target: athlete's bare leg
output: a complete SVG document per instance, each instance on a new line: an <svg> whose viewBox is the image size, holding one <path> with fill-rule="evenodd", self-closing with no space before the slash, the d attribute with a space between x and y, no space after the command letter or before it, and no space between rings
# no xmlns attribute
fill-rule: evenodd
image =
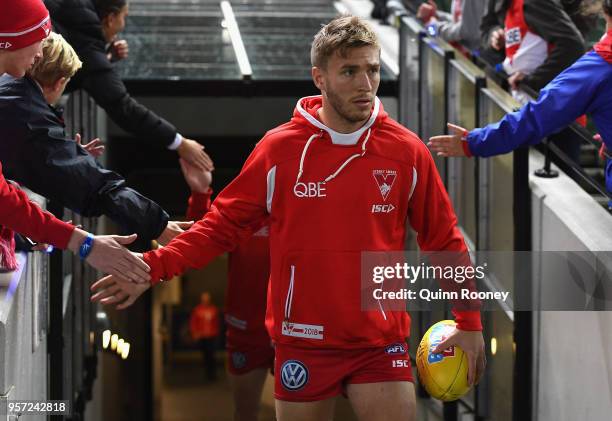
<svg viewBox="0 0 612 421"><path fill-rule="evenodd" d="M347 394L352 407L360 421L393 421L397 420L408 421L414 421L416 412L416 403L415 392L413 383L405 381L397 381L395 382L387 382L360 384L351 384L347 385Z"/></svg>
<svg viewBox="0 0 612 421"><path fill-rule="evenodd" d="M276 413L277 421L332 421L335 407L336 396L322 401L310 402L292 402L276 400Z"/></svg>
<svg viewBox="0 0 612 421"><path fill-rule="evenodd" d="M234 421L257 421L259 412L262 392L265 381L269 370L265 368L259 368L242 375L233 375L228 373L231 386L232 386L234 405Z"/></svg>

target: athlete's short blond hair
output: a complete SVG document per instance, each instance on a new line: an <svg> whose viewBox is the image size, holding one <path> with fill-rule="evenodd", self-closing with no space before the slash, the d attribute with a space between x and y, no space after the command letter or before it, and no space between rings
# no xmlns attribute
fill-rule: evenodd
<svg viewBox="0 0 612 421"><path fill-rule="evenodd" d="M82 67L82 63L74 50L66 40L61 35L51 32L49 36L43 41L43 52L42 56L33 66L28 73L32 77L39 83L44 86L50 86L56 82L61 78L70 78Z"/></svg>
<svg viewBox="0 0 612 421"><path fill-rule="evenodd" d="M376 34L369 24L364 20L356 16L347 15L343 15L334 19L324 26L321 29L315 36L311 48L311 63L314 67L325 68L328 60L332 55L338 52L341 57L345 57L348 49L366 46L372 46L380 49L378 38Z"/></svg>

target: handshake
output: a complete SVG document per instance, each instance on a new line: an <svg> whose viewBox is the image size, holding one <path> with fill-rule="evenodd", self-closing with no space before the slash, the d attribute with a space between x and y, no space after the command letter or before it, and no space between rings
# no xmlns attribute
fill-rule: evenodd
<svg viewBox="0 0 612 421"><path fill-rule="evenodd" d="M100 301L104 304L123 303L118 308L125 308L132 304L150 285L150 268L144 261L141 253L134 253L123 247L132 243L137 238L136 234L125 236L111 235L95 236L76 227L67 247L76 254L77 254L90 265L98 270L109 274L96 283L91 287L92 291L103 290L92 297L92 301ZM193 222L182 222L170 221L162 234L158 239L159 244L165 245L177 235L192 226Z"/></svg>

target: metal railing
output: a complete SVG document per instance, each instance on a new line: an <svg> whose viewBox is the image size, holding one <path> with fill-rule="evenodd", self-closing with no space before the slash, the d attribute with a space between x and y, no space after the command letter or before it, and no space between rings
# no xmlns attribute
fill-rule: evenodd
<svg viewBox="0 0 612 421"><path fill-rule="evenodd" d="M96 278L95 270L79 261L77 257L60 250L55 250L50 257L49 296L49 334L47 340L49 359L48 375L49 399L56 400L67 400L71 402L72 415L66 419L79 420L83 418L86 402L91 399L97 366L96 335L96 306L90 302L89 283ZM66 131L70 134L80 133L84 139L96 138L97 128L96 104L84 91L78 91L71 94L65 108ZM66 220L72 219L74 225L80 225L89 232L97 232L97 221L93 218L84 218L56 203L50 201L47 208L59 218Z"/></svg>
<svg viewBox="0 0 612 421"><path fill-rule="evenodd" d="M450 121L470 129L490 123L513 111L519 105L468 58L441 40L430 38L416 19L410 15L400 19L400 51L399 118L401 123L417 132L424 141L435 135L447 133L446 123ZM522 148L510 154L490 159L433 158L455 207L460 226L470 250L531 250L531 193L529 186L528 148ZM442 411L445 421L459 419L460 414L472 414L473 419L508 419L510 412L513 419L529 420L531 416L531 313L514 311L500 302L498 311L483 312L485 343L500 332L500 326L512 330L516 351L506 357L498 355L498 359L514 360L512 371L513 382L508 383L508 372L503 372L503 383L499 382L500 373L496 371L495 364L491 364L479 386L456 403L444 404ZM449 315L450 307L430 312L418 312L411 336L419 339L433 322ZM499 274L497 281L483 286L489 289L514 289L514 275L519 269L511 262L503 273ZM497 392L513 396L508 405L490 405L492 395ZM515 289L515 298L524 305L529 296L522 296L522 290ZM418 396L426 398L426 393L421 389ZM523 266L520 273L529 273ZM503 181L494 185L494 179Z"/></svg>

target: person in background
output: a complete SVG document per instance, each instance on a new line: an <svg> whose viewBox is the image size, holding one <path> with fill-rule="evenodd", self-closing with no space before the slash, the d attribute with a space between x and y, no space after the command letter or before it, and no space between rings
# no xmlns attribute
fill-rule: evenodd
<svg viewBox="0 0 612 421"><path fill-rule="evenodd" d="M117 41L117 35L125 28L125 19L129 11L127 0L44 0L50 11L54 28L73 46L83 63L83 70L72 79L68 89L73 90L81 88L85 90L118 126L134 135L177 151L179 156L203 170L213 171L212 159L204 152L204 147L194 140L184 138L173 125L139 103L129 95L123 82L109 59L109 50L111 59L115 56L121 58L127 57L127 46Z"/></svg>
<svg viewBox="0 0 612 421"><path fill-rule="evenodd" d="M149 267L123 247L136 239L136 235L126 236L95 236L58 219L51 214L42 210L35 204L30 201L25 193L8 183L2 174L2 166L0 162L0 225L24 235L40 243L48 243L62 249L69 249L95 268L104 272L118 275L122 274L133 281L143 282L149 279ZM0 76L6 73L16 78L21 78L42 55L42 42L49 35L50 25L49 14L41 0L22 0L18 4L12 0L0 0Z"/></svg>
<svg viewBox="0 0 612 421"><path fill-rule="evenodd" d="M417 18L427 26L428 33L433 36L438 36L462 50L466 46L470 51L479 49L480 45L480 38L479 29L485 6L485 0L452 0L450 13L439 10L438 6L434 0L430 0L420 5L417 12Z"/></svg>
<svg viewBox="0 0 612 421"><path fill-rule="evenodd" d="M529 100L530 96L519 89L519 84L525 85L537 92L561 72L577 60L586 51L583 36L558 0L489 0L488 8L482 20L481 31L491 50L503 53L504 60L496 66L498 70L503 70L508 76L508 81L513 97L522 105ZM574 139L560 143L553 139L560 149L576 162L580 160L580 142ZM585 117L579 116L579 124L586 125Z"/></svg>
<svg viewBox="0 0 612 421"><path fill-rule="evenodd" d="M498 122L468 132L463 127L448 124L450 135L432 137L428 144L437 155L446 157L459 156L472 156L487 157L507 153L521 146L537 144L545 137L556 132L570 124L581 115L589 113L599 131L602 142L609 150L612 146L612 0L604 0L603 9L607 31L593 49L556 77L540 91L539 98L526 104L518 111L508 114ZM607 159L605 171L607 190L612 192L612 161Z"/></svg>
<svg viewBox="0 0 612 421"><path fill-rule="evenodd" d="M212 303L210 293L205 292L200 295L200 303L192 310L189 323L191 336L193 340L198 342L203 355L207 379L212 382L217 379L216 370L216 363L215 358L216 344L220 329L219 308Z"/></svg>
<svg viewBox="0 0 612 421"><path fill-rule="evenodd" d="M4 169L6 176L24 185L31 190L84 216L97 216L106 215L126 232L136 232L143 247L152 240L157 239L163 246L192 223L170 221L166 212L156 203L127 187L123 177L100 166L89 153L99 154L101 146L94 141L84 148L80 146L80 135L75 141L67 137L61 109L54 107L60 98L67 84L82 65L73 48L59 34L51 33L43 42L42 56L27 73L25 78L16 78L7 74L0 76L0 138L7 139L0 144L0 161L5 162Z"/></svg>
<svg viewBox="0 0 612 421"><path fill-rule="evenodd" d="M558 74L577 60L586 51L583 37L559 1L555 0L489 0L480 27L483 46L504 54L504 58L501 67L510 77L508 81L511 88L517 91L520 81L538 92Z"/></svg>
<svg viewBox="0 0 612 421"><path fill-rule="evenodd" d="M263 388L268 372L272 370L274 359L274 350L265 325L265 315L270 264L269 227L266 225L229 253L228 268L228 281L225 301L226 343L228 358L227 368L234 397L234 421L246 421L257 420ZM210 210L212 190L210 186L212 179L212 173L201 171L185 161L180 160L182 172L191 190L186 218L190 220L199 220Z"/></svg>

